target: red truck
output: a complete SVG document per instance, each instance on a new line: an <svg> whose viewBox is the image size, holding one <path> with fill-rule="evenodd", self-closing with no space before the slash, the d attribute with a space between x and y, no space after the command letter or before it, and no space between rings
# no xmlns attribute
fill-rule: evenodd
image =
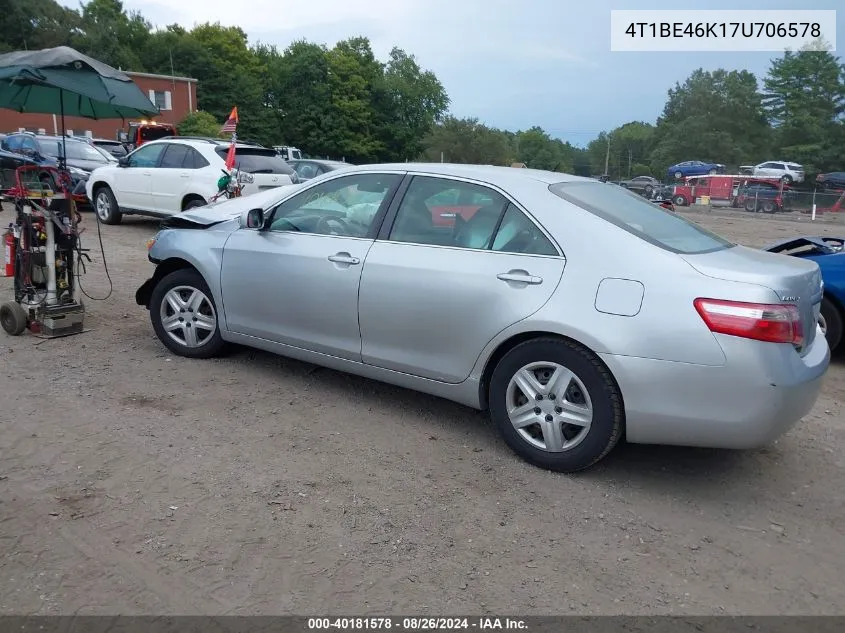
<svg viewBox="0 0 845 633"><path fill-rule="evenodd" d="M151 121L142 120L128 123L128 130L120 133L120 141L126 144L129 151L137 148L145 142L155 140L167 136L177 136L177 130L175 125L167 123L159 123Z"/></svg>
<svg viewBox="0 0 845 633"><path fill-rule="evenodd" d="M724 206L742 206L745 201L742 192L753 186L769 186L777 188L789 189L777 178L755 178L744 175L707 175L686 178L683 184L675 185L672 200L676 206L687 206L693 203L697 198L709 197L711 203L715 201L724 203ZM777 203L782 207L782 200Z"/></svg>

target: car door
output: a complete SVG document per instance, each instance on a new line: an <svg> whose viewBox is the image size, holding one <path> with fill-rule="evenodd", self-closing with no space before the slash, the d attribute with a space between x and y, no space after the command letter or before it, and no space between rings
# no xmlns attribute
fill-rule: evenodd
<svg viewBox="0 0 845 633"><path fill-rule="evenodd" d="M127 156L127 166L115 170L114 174L113 189L119 207L142 210L152 210L154 206L152 193L153 179L153 174L157 167L162 154L168 143L154 143L144 144Z"/></svg>
<svg viewBox="0 0 845 633"><path fill-rule="evenodd" d="M243 228L233 233L225 244L222 260L221 283L227 328L232 332L356 361L361 360L361 345L358 315L358 295L362 265L373 242L381 218L402 178L402 172L354 174L323 181L285 200L267 213L265 226L260 229Z"/></svg>
<svg viewBox="0 0 845 633"><path fill-rule="evenodd" d="M183 195L192 175L190 147L180 143L167 143L151 181L151 202L152 208L158 211L170 214L181 211L181 204Z"/></svg>
<svg viewBox="0 0 845 633"><path fill-rule="evenodd" d="M364 363L453 384L466 380L484 346L505 328L533 314L545 304L560 281L565 263L557 248L541 228L501 192L485 184L454 178L415 175L400 203L395 201L364 263L359 296L359 313ZM433 223L431 201L438 202L438 194L457 187L483 205L465 222L460 216L451 228Z"/></svg>

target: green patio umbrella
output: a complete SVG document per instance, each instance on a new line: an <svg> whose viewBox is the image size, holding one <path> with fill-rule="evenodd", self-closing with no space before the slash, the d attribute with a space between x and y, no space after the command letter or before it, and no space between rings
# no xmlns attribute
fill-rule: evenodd
<svg viewBox="0 0 845 633"><path fill-rule="evenodd" d="M42 113L73 116L97 119L146 117L159 115L160 111L126 74L68 47L58 47L32 51L16 51L0 55L0 108L7 108L23 113Z"/></svg>

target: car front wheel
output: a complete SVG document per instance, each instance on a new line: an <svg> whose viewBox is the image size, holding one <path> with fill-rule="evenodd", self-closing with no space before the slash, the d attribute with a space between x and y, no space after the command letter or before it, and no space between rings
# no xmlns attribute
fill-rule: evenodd
<svg viewBox="0 0 845 633"><path fill-rule="evenodd" d="M94 195L94 209L100 221L106 224L116 225L121 222L122 216L113 193L109 187L105 186L101 186L96 191Z"/></svg>
<svg viewBox="0 0 845 633"><path fill-rule="evenodd" d="M184 269L170 273L160 280L153 290L150 303L150 316L153 327L158 337L167 348L177 355L193 358L208 358L218 355L225 345L220 333L216 308L211 292L201 275L194 270Z"/></svg>
<svg viewBox="0 0 845 633"><path fill-rule="evenodd" d="M590 467L608 454L620 439L624 424L624 413L620 392L608 370L595 355L572 341L544 338L525 342L510 350L497 365L491 378L489 398L490 414L510 448L528 462L540 467L560 472L576 472Z"/></svg>

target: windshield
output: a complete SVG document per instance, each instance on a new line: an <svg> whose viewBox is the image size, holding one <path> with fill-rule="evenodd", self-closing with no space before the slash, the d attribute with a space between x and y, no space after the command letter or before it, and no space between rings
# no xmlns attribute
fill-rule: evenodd
<svg viewBox="0 0 845 633"><path fill-rule="evenodd" d="M279 156L273 150L262 148L236 148L236 152L235 167L240 171L256 174L285 174L289 175L293 173L293 169ZM228 150L228 146L222 146L217 148L217 153L225 160Z"/></svg>
<svg viewBox="0 0 845 633"><path fill-rule="evenodd" d="M64 143L67 153L66 159L70 161L77 160L82 160L106 164L111 161L107 154L95 147L87 143L73 140L68 140ZM57 159L61 154L61 150L63 143L61 139L40 139L39 143L43 154Z"/></svg>
<svg viewBox="0 0 845 633"><path fill-rule="evenodd" d="M675 253L684 254L698 254L720 250L734 246L731 242L672 212L667 211L620 186L608 183L575 181L556 183L549 187L550 191L567 201L616 225L648 242Z"/></svg>

